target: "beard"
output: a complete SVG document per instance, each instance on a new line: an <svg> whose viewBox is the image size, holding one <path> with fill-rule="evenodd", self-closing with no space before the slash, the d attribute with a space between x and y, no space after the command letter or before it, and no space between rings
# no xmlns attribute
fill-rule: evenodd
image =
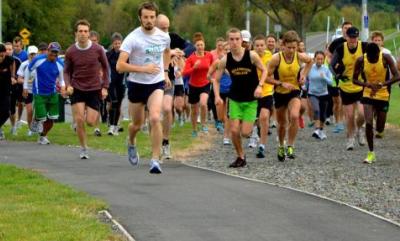
<svg viewBox="0 0 400 241"><path fill-rule="evenodd" d="M145 25L142 24L142 26L145 30L149 31L153 29L154 27L154 25L153 24L149 24Z"/></svg>

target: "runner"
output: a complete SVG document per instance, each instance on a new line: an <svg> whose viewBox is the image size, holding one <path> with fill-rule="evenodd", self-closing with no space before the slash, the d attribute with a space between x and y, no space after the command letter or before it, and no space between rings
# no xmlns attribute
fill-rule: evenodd
<svg viewBox="0 0 400 241"><path fill-rule="evenodd" d="M267 46L267 50L268 50L273 54L277 52L279 52L276 47L277 40L275 35L273 34L269 34L266 38ZM276 111L274 105L272 107L272 113L270 116L270 127L272 128L276 128L277 124L276 123ZM273 132L268 132L271 133Z"/></svg>
<svg viewBox="0 0 400 241"><path fill-rule="evenodd" d="M172 159L171 150L171 146L169 141L171 129L174 121L174 112L173 105L174 107L175 79L175 72L174 67L170 64L168 71L168 75L171 82L171 87L165 89L164 93L163 104L163 118L162 125L163 135L162 148L161 159ZM171 63L175 63L177 58L183 57L184 53L182 50L186 47L186 41L179 36L178 34L174 33L169 33L170 22L167 16L163 14L159 14L157 17L156 26L164 32L169 34L171 40L170 45Z"/></svg>
<svg viewBox="0 0 400 241"><path fill-rule="evenodd" d="M164 91L164 86L171 89L171 83L168 76L168 69L170 61L170 38L168 34L155 27L156 19L158 12L158 8L153 2L146 2L141 4L138 11L138 16L142 25L129 34L122 43L120 56L117 63L117 71L122 72L129 72L128 81L128 85L129 111L132 118L132 122L129 126L129 135L128 154L129 160L132 165L137 165L139 161L139 157L136 144L136 135L139 131L144 121L145 104L149 109L150 134L152 149L152 158L150 162L150 173L155 174L163 173L159 163L162 138L162 132L160 120Z"/></svg>
<svg viewBox="0 0 400 241"><path fill-rule="evenodd" d="M382 52L382 53L390 55L395 65L397 65L397 61L396 60L392 54L390 50L384 47L384 36L382 32L378 31L375 31L371 33L371 38L372 42L373 42L379 46ZM381 118L384 118L383 122L384 122L382 125L383 127L380 132L376 132L375 138L383 138L384 136L384 132L386 121L386 116L387 112L386 111L384 115L385 116ZM388 77L393 77L391 76L390 76Z"/></svg>
<svg viewBox="0 0 400 241"><path fill-rule="evenodd" d="M31 76L29 75L34 75L33 78L34 82L32 84L33 101L34 111L34 120L32 121L31 128L32 132L37 132L41 134L38 140L38 144L45 145L50 144L47 135L52 128L55 120L57 120L59 115L59 95L56 89L57 79L61 88L61 94L65 97L65 86L63 72L63 62L58 56L61 50L61 46L56 42L51 42L48 47L48 53L37 56L29 63L28 70L26 72L24 84L24 95L28 96L28 83Z"/></svg>
<svg viewBox="0 0 400 241"><path fill-rule="evenodd" d="M346 41L336 49L331 62L331 66L336 75L336 81L338 81L339 88L346 119L346 127L347 135L346 150L354 150L355 135L353 134L357 133L358 142L360 146L364 146L366 142L365 139L365 132L362 127L365 121L364 120L363 106L360 102L362 95L362 87L354 84L351 80L354 70L354 65L357 59L362 56L365 51L367 43L358 40L359 30L354 27L347 28L346 37ZM358 112L357 119L355 114L357 110Z"/></svg>
<svg viewBox="0 0 400 241"><path fill-rule="evenodd" d="M7 55L6 50L7 52L5 45L0 44L0 141L5 139L4 131L3 133L2 127L10 116L10 101L11 95L10 93L12 84L14 84L17 82L15 74L16 64L14 60L11 56Z"/></svg>
<svg viewBox="0 0 400 241"><path fill-rule="evenodd" d="M107 90L109 83L109 69L105 52L101 46L92 42L89 38L90 24L87 20L78 20L75 25L75 35L77 42L68 48L65 55L65 59L64 76L67 88L67 91L70 96L74 121L76 124L76 130L81 148L80 159L89 159L87 140L85 128L85 122L91 126L95 126L97 123L99 112L100 99L105 99L108 94ZM104 72L100 80L100 71Z"/></svg>
<svg viewBox="0 0 400 241"><path fill-rule="evenodd" d="M13 123L15 120L15 124L11 130L16 134L16 130L23 124L27 124L23 121L22 122L22 117L24 106L24 99L22 95L23 87L23 79L22 82L17 80L17 84L14 85L12 91L12 103L10 104L16 104L17 106L17 116L15 116L15 108L16 107L12 108L12 116L11 118ZM17 67L17 71L18 70L21 63L27 60L28 60L28 56L27 52L23 49L22 39L18 36L13 39L13 56L17 59L19 59L19 63Z"/></svg>
<svg viewBox="0 0 400 241"><path fill-rule="evenodd" d="M258 100L258 105L257 112L259 116L258 124L260 128L260 139L256 156L258 158L265 158L265 149L267 142L269 126L270 118L272 112L273 100L273 92L274 86L270 84L265 83L262 89L262 98ZM273 54L270 50L267 50L266 38L262 35L258 35L253 39L254 48L261 60L263 65L266 67L271 59ZM257 69L258 77L260 80L262 74L261 70Z"/></svg>
<svg viewBox="0 0 400 241"><path fill-rule="evenodd" d="M31 125L33 116L32 107L33 96L32 93L32 84L34 81L33 76L36 74L32 74L30 79L26 74L29 74L29 70L28 68L29 64L32 60L37 54L39 49L35 46L29 46L28 49L28 60L24 61L19 68L17 72L17 77L18 75L19 82L23 81L23 90L24 88L23 95L26 109L27 117L27 121L29 128ZM32 135L32 132L29 130L27 135L30 136Z"/></svg>
<svg viewBox="0 0 400 241"><path fill-rule="evenodd" d="M311 103L313 112L313 119L315 123L315 129L312 135L314 137L321 140L325 140L327 136L323 130L326 117L327 109L329 100L328 85L332 85L332 75L328 67L324 64L325 58L324 52L320 51L316 51L314 55L314 63L308 75L306 83L306 88L308 91L308 98Z"/></svg>
<svg viewBox="0 0 400 241"><path fill-rule="evenodd" d="M337 85L338 80L335 80L332 85L333 86L328 86L328 90L329 94L332 98L332 111L335 118L335 126L333 130L334 133L339 133L343 131L344 131L344 126L343 122L344 118L344 113L342 102L339 91L339 87ZM351 27L352 27L352 23L348 21L344 21L342 25L342 32L343 36L332 41L332 42L328 47L326 53L326 57L328 61L329 65L330 63L333 55L337 47L341 45L345 42L346 42L347 34L347 29Z"/></svg>
<svg viewBox="0 0 400 241"><path fill-rule="evenodd" d="M362 101L364 107L364 111L366 122L366 134L369 150L364 162L370 164L376 161L376 157L374 152L373 137L373 124L374 116L376 116L376 130L378 133L382 132L385 124L386 116L389 107L390 91L390 85L400 80L399 72L397 71L396 66L391 56L382 52L377 44L373 43L369 43L366 48L366 54L363 56L358 58L356 62L353 77L353 83L364 87ZM363 73L364 81L361 81L359 77ZM388 72L388 68L393 77L390 79Z"/></svg>
<svg viewBox="0 0 400 241"><path fill-rule="evenodd" d="M223 131L223 145L231 145L230 138L230 125L228 115L228 96L232 82L228 71L225 69L223 73L219 82L219 88L220 96L224 103L216 105L217 111L218 120L221 122L221 126L218 128L220 132ZM229 46L228 42L224 42L223 46L224 48L224 54L221 58L216 60L210 68L207 77L210 80L215 84L215 75L211 77L218 67L221 59L226 56L228 52L230 52ZM214 101L215 103L215 96Z"/></svg>
<svg viewBox="0 0 400 241"><path fill-rule="evenodd" d="M301 100L301 104L299 120L299 127L303 129L304 127L305 129L305 125L304 116L303 118L304 113L307 113L308 119L308 127L312 127L314 126L312 109L311 104L308 98L308 90L307 90L305 85L302 85L301 88L301 96L300 94ZM305 43L302 41L300 41L298 47L298 52L301 53L306 53ZM301 66L302 69L304 66L304 62Z"/></svg>
<svg viewBox="0 0 400 241"><path fill-rule="evenodd" d="M116 70L116 66L120 53L120 49L123 39L122 35L116 32L112 35L111 39L112 43L112 49L106 53L108 61L110 67L111 79L108 91L109 91L109 100L111 104L109 112L109 125L108 135L114 136L119 134L119 127L118 122L120 118L121 114L121 108L122 102L124 98L126 89L124 78L124 73L120 73Z"/></svg>
<svg viewBox="0 0 400 241"><path fill-rule="evenodd" d="M294 148L294 144L298 129L301 102L300 99L300 86L305 83L305 79L312 65L312 60L307 54L298 52L297 50L299 38L295 31L288 31L283 35L281 50L279 53L274 54L268 66L268 74L267 83L274 84L275 86L274 100L277 113L278 131L279 144L278 151L278 161L285 161L286 155L291 159L295 159ZM289 116L290 122L288 132L288 143L287 150L285 149L284 142L286 134L287 116ZM301 63L305 63L304 69L300 70Z"/></svg>
<svg viewBox="0 0 400 241"><path fill-rule="evenodd" d="M217 105L224 103L220 95L220 80L226 68L229 72L232 82L229 94L229 111L231 134L232 142L235 148L237 156L236 160L228 166L232 168L244 167L247 163L245 154L242 145L242 137L248 137L251 133L254 122L256 120L257 104L256 98L260 98L262 94L262 88L267 75L266 69L261 60L256 53L242 47L242 38L240 30L235 27L227 31L227 37L231 52L225 57L221 59L216 75L215 88L215 101ZM263 72L259 81L257 74L257 68Z"/></svg>
<svg viewBox="0 0 400 241"><path fill-rule="evenodd" d="M247 30L243 30L241 31L242 41L242 47L243 47L248 50L252 50L252 46L251 37L252 39L251 33Z"/></svg>
<svg viewBox="0 0 400 241"><path fill-rule="evenodd" d="M184 111L185 105L185 95L184 82L182 74L185 64L185 59L182 55L182 57L177 56L173 62L172 64L174 68L174 75L175 79L174 84L175 84L174 89L174 108L177 113L179 126L183 126L185 122L185 115Z"/></svg>
<svg viewBox="0 0 400 241"><path fill-rule="evenodd" d="M11 127L10 132L13 136L17 134L17 132L16 110L17 100L21 89L21 99L22 97L22 90L23 89L19 88L18 81L17 79L17 82L13 82L11 87L10 108L10 119ZM13 43L9 42L4 43L6 50L6 55L12 57L15 63L16 71L18 70L21 63L21 62L17 57L13 56ZM16 76L16 72L12 75Z"/></svg>
<svg viewBox="0 0 400 241"><path fill-rule="evenodd" d="M191 105L191 107L192 136L197 138L197 117L200 111L201 129L204 134L208 133L208 128L206 124L207 106L208 99L210 91L210 83L207 78L207 74L209 69L213 62L213 58L210 52L205 51L205 41L203 35L200 33L195 33L193 37L193 42L195 46L196 50L186 61L185 66L183 73L184 76L190 76L189 85L189 102Z"/></svg>

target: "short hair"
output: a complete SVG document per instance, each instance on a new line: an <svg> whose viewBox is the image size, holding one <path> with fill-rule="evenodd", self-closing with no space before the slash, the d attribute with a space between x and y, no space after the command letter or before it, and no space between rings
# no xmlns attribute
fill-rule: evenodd
<svg viewBox="0 0 400 241"><path fill-rule="evenodd" d="M277 39L275 35L274 34L270 34L266 36L266 40L269 38L273 38L276 42L277 40Z"/></svg>
<svg viewBox="0 0 400 241"><path fill-rule="evenodd" d="M2 53L6 52L6 48L4 44L0 43L0 53Z"/></svg>
<svg viewBox="0 0 400 241"><path fill-rule="evenodd" d="M21 42L22 44L22 40L21 37L17 36L13 38L13 43L17 43Z"/></svg>
<svg viewBox="0 0 400 241"><path fill-rule="evenodd" d="M241 36L241 32L240 29L233 27L234 28L230 28L226 33L226 37L229 38L229 34L232 33L239 33Z"/></svg>
<svg viewBox="0 0 400 241"><path fill-rule="evenodd" d="M222 37L218 37L217 39L216 37L216 42L225 42L225 39Z"/></svg>
<svg viewBox="0 0 400 241"><path fill-rule="evenodd" d="M141 4L138 9L138 16L141 17L142 11L144 9L152 11L155 11L156 12L156 16L158 15L159 11L159 9L157 5L155 4L157 3L151 2L145 2Z"/></svg>
<svg viewBox="0 0 400 241"><path fill-rule="evenodd" d="M114 32L111 37L111 41L113 42L117 40L123 41L121 40L123 40L123 36L118 32Z"/></svg>
<svg viewBox="0 0 400 241"><path fill-rule="evenodd" d="M264 40L262 41L266 42L266 38L263 34L259 34L255 36L253 40L253 42L254 42L258 40Z"/></svg>
<svg viewBox="0 0 400 241"><path fill-rule="evenodd" d="M371 60L372 59L376 58L380 52L380 49L378 45L372 42L371 42L367 44L366 51L367 59Z"/></svg>
<svg viewBox="0 0 400 241"><path fill-rule="evenodd" d="M10 42L5 42L4 45L7 46L7 45L12 46L12 43Z"/></svg>
<svg viewBox="0 0 400 241"><path fill-rule="evenodd" d="M290 31L285 32L282 37L282 40L284 44L293 42L297 42L297 44L300 40L298 35L296 31L292 30L288 30Z"/></svg>
<svg viewBox="0 0 400 241"><path fill-rule="evenodd" d="M74 26L75 32L79 31L78 30L78 26L81 25L88 26L90 30L90 24L88 20L84 19L81 19L77 21Z"/></svg>
<svg viewBox="0 0 400 241"><path fill-rule="evenodd" d="M317 55L323 55L325 58L325 53L323 51L319 50L318 50L314 53L314 57L315 59Z"/></svg>
<svg viewBox="0 0 400 241"><path fill-rule="evenodd" d="M203 41L204 43L204 37L202 33L201 32L197 32L193 34L193 38L192 39L193 43L196 43L198 41Z"/></svg>
<svg viewBox="0 0 400 241"><path fill-rule="evenodd" d="M342 26L342 28L346 25L353 25L351 21L344 21L342 24L341 28Z"/></svg>
<svg viewBox="0 0 400 241"><path fill-rule="evenodd" d="M99 33L93 30L94 31L90 31L90 37L95 37L99 40L100 40L100 36Z"/></svg>
<svg viewBox="0 0 400 241"><path fill-rule="evenodd" d="M382 41L384 41L384 36L382 32L380 31L373 31L371 35L371 40L372 40L376 37L381 37Z"/></svg>

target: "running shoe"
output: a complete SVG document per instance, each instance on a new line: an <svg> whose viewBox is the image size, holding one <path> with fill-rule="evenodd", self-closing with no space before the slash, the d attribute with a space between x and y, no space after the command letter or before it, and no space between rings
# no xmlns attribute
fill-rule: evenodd
<svg viewBox="0 0 400 241"><path fill-rule="evenodd" d="M375 138L380 139L382 139L384 136L384 131L380 132L376 132L375 137Z"/></svg>
<svg viewBox="0 0 400 241"><path fill-rule="evenodd" d="M192 137L196 138L198 135L197 131L192 131Z"/></svg>
<svg viewBox="0 0 400 241"><path fill-rule="evenodd" d="M276 121L272 121L271 128L276 128L277 126L277 125Z"/></svg>
<svg viewBox="0 0 400 241"><path fill-rule="evenodd" d="M315 124L315 122L310 121L309 123L308 121L308 125L307 123L308 128L313 128Z"/></svg>
<svg viewBox="0 0 400 241"><path fill-rule="evenodd" d="M287 157L291 159L295 159L294 148L293 146L288 146L287 149Z"/></svg>
<svg viewBox="0 0 400 241"><path fill-rule="evenodd" d="M259 145L257 154L256 155L257 158L264 158L265 156L265 147L263 145Z"/></svg>
<svg viewBox="0 0 400 241"><path fill-rule="evenodd" d="M216 124L216 128L219 133L223 134L224 132L224 127L222 122L218 121Z"/></svg>
<svg viewBox="0 0 400 241"><path fill-rule="evenodd" d="M4 133L2 129L0 129L0 140L5 140L5 137Z"/></svg>
<svg viewBox="0 0 400 241"><path fill-rule="evenodd" d="M142 124L141 130L143 133L148 134L149 132L149 126L147 122L143 125Z"/></svg>
<svg viewBox="0 0 400 241"><path fill-rule="evenodd" d="M317 139L321 139L320 136L320 130L319 129L315 129L312 135L312 137L316 138Z"/></svg>
<svg viewBox="0 0 400 241"><path fill-rule="evenodd" d="M223 138L223 145L230 145L231 143L229 138Z"/></svg>
<svg viewBox="0 0 400 241"><path fill-rule="evenodd" d="M82 148L81 151L80 155L80 159L83 159L81 160L85 159L89 159L89 156L86 148Z"/></svg>
<svg viewBox="0 0 400 241"><path fill-rule="evenodd" d="M17 126L13 126L10 131L11 135L15 135L13 136L17 135L17 128L18 130Z"/></svg>
<svg viewBox="0 0 400 241"><path fill-rule="evenodd" d="M258 141L256 136L251 136L249 140L248 147L249 148L256 148L257 146L257 141Z"/></svg>
<svg viewBox="0 0 400 241"><path fill-rule="evenodd" d="M161 174L162 172L162 170L160 164L157 160L151 160L150 163L150 168L149 173L154 174Z"/></svg>
<svg viewBox="0 0 400 241"><path fill-rule="evenodd" d="M109 136L113 136L114 135L115 127L114 125L110 125L109 129L107 133Z"/></svg>
<svg viewBox="0 0 400 241"><path fill-rule="evenodd" d="M39 133L43 132L43 125L42 121L38 121L34 119L31 124L30 129L33 133Z"/></svg>
<svg viewBox="0 0 400 241"><path fill-rule="evenodd" d="M304 119L301 115L299 118L299 126L302 130L305 126L305 124Z"/></svg>
<svg viewBox="0 0 400 241"><path fill-rule="evenodd" d="M121 133L120 129L122 128L122 132L123 130L123 128L122 127L116 126L114 126L113 134L114 136L118 136L119 134L120 131Z"/></svg>
<svg viewBox="0 0 400 241"><path fill-rule="evenodd" d="M279 148L278 146L278 152L277 157L278 155L278 160L282 162L285 161L286 157L286 154L284 146L280 146Z"/></svg>
<svg viewBox="0 0 400 241"><path fill-rule="evenodd" d="M358 138L358 142L360 146L364 146L366 143L365 133L365 129L361 127L361 128L358 129L357 138Z"/></svg>
<svg viewBox="0 0 400 241"><path fill-rule="evenodd" d="M339 123L337 124L335 124L333 131L333 133L341 133L339 132L343 131L344 128L342 126L344 125Z"/></svg>
<svg viewBox="0 0 400 241"><path fill-rule="evenodd" d="M139 163L139 155L138 153L135 145L128 145L128 160L133 166L137 166Z"/></svg>
<svg viewBox="0 0 400 241"><path fill-rule="evenodd" d="M346 150L353 150L354 148L354 138L348 138L346 145Z"/></svg>
<svg viewBox="0 0 400 241"><path fill-rule="evenodd" d="M374 152L369 151L366 158L365 158L363 162L367 164L371 164L376 161L376 157Z"/></svg>
<svg viewBox="0 0 400 241"><path fill-rule="evenodd" d="M28 130L27 135L29 137L31 137L33 134L31 130Z"/></svg>
<svg viewBox="0 0 400 241"><path fill-rule="evenodd" d="M319 137L322 141L323 140L327 139L327 136L323 130L320 130L319 133Z"/></svg>
<svg viewBox="0 0 400 241"><path fill-rule="evenodd" d="M42 145L49 145L50 143L50 142L46 136L40 136L38 140L38 143Z"/></svg>
<svg viewBox="0 0 400 241"><path fill-rule="evenodd" d="M229 168L236 168L243 167L247 165L246 158L243 159L239 157L237 157L237 159L229 165Z"/></svg>
<svg viewBox="0 0 400 241"><path fill-rule="evenodd" d="M124 128L118 125L116 126L115 127L118 133L119 132L123 132L124 130Z"/></svg>
<svg viewBox="0 0 400 241"><path fill-rule="evenodd" d="M162 148L162 158L167 159L172 159L171 150L170 146L168 143L167 145L163 145Z"/></svg>
<svg viewBox="0 0 400 241"><path fill-rule="evenodd" d="M102 136L101 132L99 128L95 128L94 133L95 136L100 137Z"/></svg>
<svg viewBox="0 0 400 241"><path fill-rule="evenodd" d="M206 126L202 126L202 131L204 134L208 134L208 127Z"/></svg>
<svg viewBox="0 0 400 241"><path fill-rule="evenodd" d="M27 122L23 120L19 120L18 122L17 120L16 127L18 128L23 127L21 126L27 124Z"/></svg>
<svg viewBox="0 0 400 241"><path fill-rule="evenodd" d="M331 119L328 117L325 121L325 125L327 125L327 126L331 124Z"/></svg>

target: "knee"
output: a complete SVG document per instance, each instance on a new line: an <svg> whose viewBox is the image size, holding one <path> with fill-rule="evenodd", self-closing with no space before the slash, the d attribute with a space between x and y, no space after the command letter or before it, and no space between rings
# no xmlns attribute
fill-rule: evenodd
<svg viewBox="0 0 400 241"><path fill-rule="evenodd" d="M153 126L160 122L160 114L158 113L152 113L149 117L149 123Z"/></svg>
<svg viewBox="0 0 400 241"><path fill-rule="evenodd" d="M132 131L136 132L140 130L141 126L141 124L139 123L130 123L129 125L129 129Z"/></svg>
<svg viewBox="0 0 400 241"><path fill-rule="evenodd" d="M231 128L230 131L232 136L239 136L240 134L240 130L237 128Z"/></svg>

